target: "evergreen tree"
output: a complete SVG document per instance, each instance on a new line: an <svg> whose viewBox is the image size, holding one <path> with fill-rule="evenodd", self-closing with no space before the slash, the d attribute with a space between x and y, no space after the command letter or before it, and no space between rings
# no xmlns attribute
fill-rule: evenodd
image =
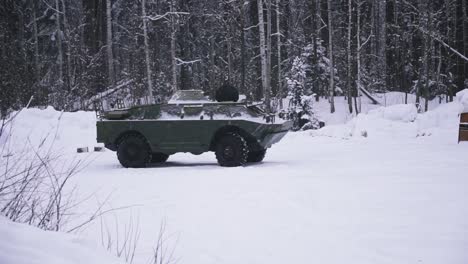
<svg viewBox="0 0 468 264"><path fill-rule="evenodd" d="M287 82L288 92L290 99L288 109L288 114L292 119L294 123L293 130L308 129L315 129L319 128L319 123L313 112L312 107L314 93L313 95L305 86L306 72L310 67L305 64L303 59L297 56L294 60L292 67L289 73L289 77L286 78Z"/></svg>

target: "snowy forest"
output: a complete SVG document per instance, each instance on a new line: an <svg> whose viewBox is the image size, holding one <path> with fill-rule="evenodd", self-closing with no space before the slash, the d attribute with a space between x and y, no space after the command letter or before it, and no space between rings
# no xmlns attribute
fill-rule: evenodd
<svg viewBox="0 0 468 264"><path fill-rule="evenodd" d="M63 264L240 264L311 264L386 264L391 263L468 264L468 0L0 0L0 264L58 263Z"/></svg>
<svg viewBox="0 0 468 264"><path fill-rule="evenodd" d="M335 111L333 97L339 95L346 96L350 112L359 112L358 97L362 91L373 93L391 91L415 94L417 103L422 111L427 110L427 101L439 96L441 100L451 101L456 92L468 86L468 3L463 0L258 0L143 0L135 1L113 0L3 0L0 5L0 105L2 112L23 107L29 102L33 106L51 106L69 111L88 109L93 98L117 94L131 100L165 100L176 90L201 89L211 95L222 85L227 83L237 88L251 100L274 100L285 97L299 86L303 95L316 95L316 100L329 100L331 113Z"/></svg>

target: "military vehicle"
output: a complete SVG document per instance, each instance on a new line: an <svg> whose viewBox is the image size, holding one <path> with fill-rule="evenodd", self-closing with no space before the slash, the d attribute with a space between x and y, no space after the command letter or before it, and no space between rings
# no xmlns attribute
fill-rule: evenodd
<svg viewBox="0 0 468 264"><path fill-rule="evenodd" d="M97 141L104 144L106 148L117 152L117 156L122 166L134 168L144 167L151 163L161 163L167 161L170 155L181 152L191 153L196 155L210 151L214 151L219 165L229 167L241 166L249 162L260 162L264 159L267 149L284 137L292 125L291 121L281 119L271 114L266 114L261 106L242 102L216 102L210 101L198 90L177 91L168 103L137 106L100 112L97 124Z"/></svg>

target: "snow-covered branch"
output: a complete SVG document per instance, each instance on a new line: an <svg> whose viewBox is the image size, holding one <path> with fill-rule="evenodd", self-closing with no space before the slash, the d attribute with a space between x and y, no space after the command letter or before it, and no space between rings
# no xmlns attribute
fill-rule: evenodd
<svg viewBox="0 0 468 264"><path fill-rule="evenodd" d="M441 44L455 54L467 62L468 62L468 57L467 57L457 50L451 46L449 45L440 38L429 32L420 27L418 27L416 28L422 32L422 33L427 35L431 38L435 40Z"/></svg>
<svg viewBox="0 0 468 264"><path fill-rule="evenodd" d="M177 66L196 63L198 62L201 62L201 59L194 60L190 61L185 61L179 58L175 58L178 63L177 62Z"/></svg>
<svg viewBox="0 0 468 264"><path fill-rule="evenodd" d="M169 16L174 15L178 16L181 15L190 15L190 13L186 12L166 12L165 14L161 15L145 16L145 18L150 20L153 21L157 21L163 19L164 19Z"/></svg>

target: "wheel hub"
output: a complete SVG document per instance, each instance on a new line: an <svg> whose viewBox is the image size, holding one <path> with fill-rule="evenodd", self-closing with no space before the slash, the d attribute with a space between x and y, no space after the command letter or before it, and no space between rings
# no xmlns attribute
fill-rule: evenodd
<svg viewBox="0 0 468 264"><path fill-rule="evenodd" d="M234 156L234 149L230 146L225 146L223 150L223 155L228 159L232 159Z"/></svg>
<svg viewBox="0 0 468 264"><path fill-rule="evenodd" d="M128 156L128 157L132 159L136 157L138 154L138 149L135 145L132 145L128 146L128 147L126 152Z"/></svg>

